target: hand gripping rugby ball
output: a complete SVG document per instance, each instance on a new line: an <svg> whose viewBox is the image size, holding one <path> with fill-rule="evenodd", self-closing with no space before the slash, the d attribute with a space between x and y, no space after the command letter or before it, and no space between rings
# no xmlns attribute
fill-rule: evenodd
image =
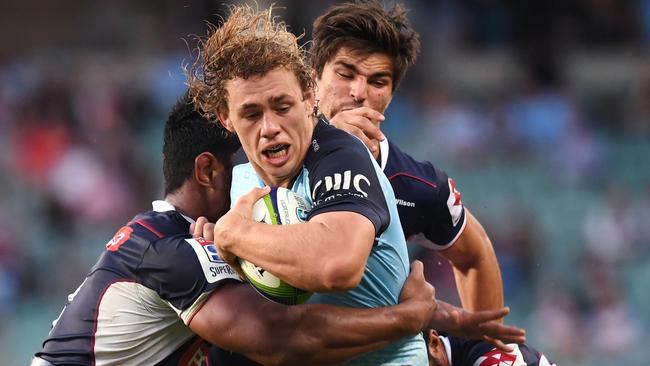
<svg viewBox="0 0 650 366"><path fill-rule="evenodd" d="M254 204L252 215L255 221L262 222L273 225L289 225L306 221L307 214L310 208L305 200L290 190L282 187L271 188L271 192L260 199ZM287 305L294 305L303 303L308 300L312 293L295 287L283 281L271 273L244 259L238 259L241 267L248 280L259 293L270 300Z"/></svg>

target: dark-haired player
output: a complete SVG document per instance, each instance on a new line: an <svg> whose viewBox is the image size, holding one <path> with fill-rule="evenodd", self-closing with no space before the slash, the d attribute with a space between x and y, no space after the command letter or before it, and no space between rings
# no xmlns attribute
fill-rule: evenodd
<svg viewBox="0 0 650 366"><path fill-rule="evenodd" d="M482 226L463 205L454 181L430 163L417 161L386 139L380 131L385 112L399 83L410 65L414 63L420 47L418 35L409 25L403 8L398 4L386 11L378 0L366 0L339 4L330 8L314 21L311 60L318 86L316 97L320 111L334 125L359 137L371 150L393 187L402 227L407 238L412 235L422 233L442 255L451 262L463 307L472 310L499 308L503 306L503 292L500 271L492 245Z"/></svg>
<svg viewBox="0 0 650 366"><path fill-rule="evenodd" d="M185 99L173 109L165 126L163 153L164 157L165 199L153 202L153 210L137 215L106 244L106 249L77 290L73 293L31 365L208 365L207 342L241 353L262 364L331 364L383 346L389 342L416 333L433 318L452 327L483 332L482 323L503 316L504 312L463 313L458 317L444 313L445 303L435 309L434 290L424 280L420 263L415 263L397 306L374 309L357 309L318 305L282 306L263 299L248 285L241 282L235 272L219 258L212 242L190 238L190 226L199 215L216 221L227 209L232 155L238 147L238 142L225 137L222 127L205 121ZM497 322L491 329L503 329Z"/></svg>

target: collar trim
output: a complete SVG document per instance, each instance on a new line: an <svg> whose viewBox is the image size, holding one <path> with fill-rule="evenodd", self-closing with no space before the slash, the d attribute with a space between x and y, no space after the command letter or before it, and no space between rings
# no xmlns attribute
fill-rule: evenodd
<svg viewBox="0 0 650 366"><path fill-rule="evenodd" d="M163 200L156 200L152 202L153 211L158 212L176 211L176 209L172 204L167 201ZM189 217L182 214L180 215L187 220L190 224L195 223L195 222L196 221Z"/></svg>

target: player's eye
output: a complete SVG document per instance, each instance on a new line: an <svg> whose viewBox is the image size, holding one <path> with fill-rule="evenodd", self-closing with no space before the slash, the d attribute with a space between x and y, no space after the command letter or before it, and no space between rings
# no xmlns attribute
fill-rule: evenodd
<svg viewBox="0 0 650 366"><path fill-rule="evenodd" d="M277 106L276 111L280 114L284 114L288 113L291 107L292 106L287 105Z"/></svg>
<svg viewBox="0 0 650 366"><path fill-rule="evenodd" d="M388 82L385 80L379 79L381 80L375 80L371 81L371 84L376 87L382 87L388 85Z"/></svg>
<svg viewBox="0 0 650 366"><path fill-rule="evenodd" d="M342 72L337 72L337 74L341 77L345 79L352 79L353 77L354 76L350 73Z"/></svg>
<svg viewBox="0 0 650 366"><path fill-rule="evenodd" d="M260 118L261 114L262 113L256 112L253 112L249 113L245 113L243 116L243 118L251 121L254 121Z"/></svg>

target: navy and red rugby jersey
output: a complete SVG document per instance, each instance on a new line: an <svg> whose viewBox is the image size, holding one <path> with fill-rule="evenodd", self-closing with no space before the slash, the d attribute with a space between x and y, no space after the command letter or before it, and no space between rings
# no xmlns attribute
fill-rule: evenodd
<svg viewBox="0 0 650 366"><path fill-rule="evenodd" d="M187 326L213 290L230 281L240 281L238 275L220 259L213 243L194 239L189 234L189 226L192 220L175 211L172 205L164 201L155 201L153 211L138 215L118 232L106 245L106 249L78 289L68 297L68 303L55 321L42 350L35 355L54 364L78 365L207 365L209 361L207 355L209 345L193 333Z"/></svg>
<svg viewBox="0 0 650 366"><path fill-rule="evenodd" d="M450 336L442 336L441 334L440 338L444 345L451 366L498 366L502 365L523 366L553 366L543 354L532 347L525 344L509 344L514 349L510 352L504 352L485 342L476 340L471 340Z"/></svg>
<svg viewBox="0 0 650 366"><path fill-rule="evenodd" d="M456 190L454 180L448 177L446 173L436 168L429 162L418 161L402 151L386 138L380 142L380 151L379 164L392 185L394 191L402 228L407 239L412 236L421 233L432 243L431 248L440 250L450 247L463 231L466 221L465 212L460 193Z"/></svg>

